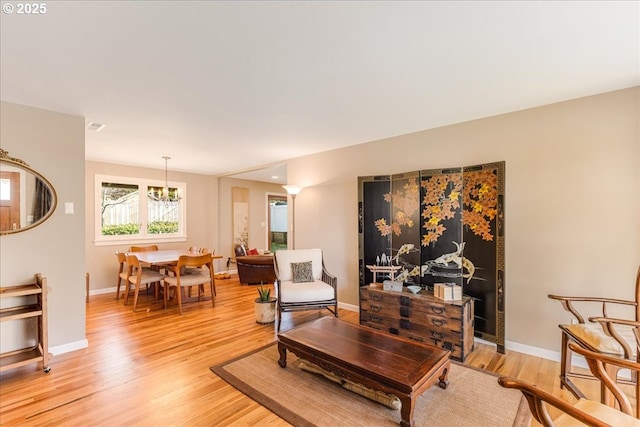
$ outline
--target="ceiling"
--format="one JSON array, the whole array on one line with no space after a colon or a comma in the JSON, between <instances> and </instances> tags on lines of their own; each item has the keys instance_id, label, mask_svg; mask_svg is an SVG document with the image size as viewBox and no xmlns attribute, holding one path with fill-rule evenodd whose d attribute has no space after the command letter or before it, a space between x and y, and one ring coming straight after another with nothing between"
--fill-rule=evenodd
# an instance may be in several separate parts
<instances>
[{"instance_id":1,"label":"ceiling","mask_svg":"<svg viewBox=\"0 0 640 427\"><path fill-rule=\"evenodd\" d=\"M168 169L215 175L227 175L250 171L250 178L270 181L273 174L280 174L279 182L286 182L286 159L422 130L638 85L640 81L640 2L632 1L505 2L501 1L327 1L237 1L49 1L43 15L25 15L4 9L0 17L0 99L81 116L106 125L100 132L86 130L86 159L164 169L163 156L171 156Z\"/></svg>"}]
</instances>

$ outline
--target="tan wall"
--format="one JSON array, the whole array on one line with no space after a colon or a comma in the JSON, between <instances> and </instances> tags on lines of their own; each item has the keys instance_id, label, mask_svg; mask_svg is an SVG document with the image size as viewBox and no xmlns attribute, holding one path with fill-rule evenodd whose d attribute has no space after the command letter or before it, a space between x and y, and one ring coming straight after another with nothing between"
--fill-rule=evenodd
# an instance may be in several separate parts
<instances>
[{"instance_id":1,"label":"tan wall","mask_svg":"<svg viewBox=\"0 0 640 427\"><path fill-rule=\"evenodd\" d=\"M327 268L339 278L339 301L358 305L357 177L425 169L464 166L504 160L506 164L506 332L509 341L559 352L560 335L557 324L570 320L558 303L546 298L549 293L608 296L633 299L635 273L640 261L640 171L639 104L640 88L628 89L396 137L291 160L287 164L289 182L307 187L296 198L296 247L323 247Z\"/></svg>"},{"instance_id":2,"label":"tan wall","mask_svg":"<svg viewBox=\"0 0 640 427\"><path fill-rule=\"evenodd\" d=\"M633 298L633 281L640 258L640 171L639 88L628 89L392 138L288 161L289 183L306 186L296 200L296 247L323 247L328 269L339 277L339 300L357 306L357 176L493 162L506 160L507 341L559 351L558 323L569 321L558 305L545 297L549 293L583 294ZM12 236L0 237L0 283L26 282L37 270L48 276L50 285L50 341L53 347L85 340L84 273L91 272L93 289L115 286L115 246L95 247L93 243L93 177L94 173L163 179L163 171L92 162L84 162L84 118L1 102L1 146L14 156L23 158L52 182L57 189L60 204L52 218L39 228ZM220 255L230 254L232 249L230 188L235 185L250 187L250 246L265 247L266 192L284 194L280 186L230 179L172 172L171 180L187 181L189 201L188 242L166 245L172 247L191 245L214 247ZM64 202L75 202L75 215L63 215ZM80 260L69 269L67 262L70 258ZM223 270L225 259L215 267Z\"/></svg>"},{"instance_id":3,"label":"tan wall","mask_svg":"<svg viewBox=\"0 0 640 427\"><path fill-rule=\"evenodd\" d=\"M96 174L164 180L164 169L152 169L97 162L87 161L85 179L84 183L86 196L86 253L87 267L91 277L91 290L116 287L117 268L115 251L126 251L133 243L99 246L94 245L95 208L94 195L94 182ZM217 178L203 175L169 171L170 180L187 183L187 238L186 242L160 243L159 246L164 249L184 248L191 246L214 248L218 247L218 232L217 207L218 189ZM219 260L214 267L218 271L223 267L223 262Z\"/></svg>"},{"instance_id":4,"label":"tan wall","mask_svg":"<svg viewBox=\"0 0 640 427\"><path fill-rule=\"evenodd\" d=\"M219 179L219 197L218 204L220 223L220 249L223 253L233 257L233 252L234 244L232 222L232 204L231 187L243 187L249 189L249 244L250 248L255 248L266 249L268 245L266 232L268 220L267 213L267 195L272 194L287 195L281 185L252 181L223 177Z\"/></svg>"},{"instance_id":5,"label":"tan wall","mask_svg":"<svg viewBox=\"0 0 640 427\"><path fill-rule=\"evenodd\" d=\"M49 296L49 345L54 346L80 342L82 347L85 343L85 313L84 294L85 272L84 243L85 239L84 216L84 118L10 103L2 101L0 105L0 146L12 156L23 160L49 180L55 188L58 198L58 205L52 217L36 228L19 233L0 237L0 282L2 286L33 281L34 273L39 272L48 278ZM11 322L4 322L0 333L3 350L13 346L21 333L20 327ZM64 213L64 202L74 202L74 215Z\"/></svg>"},{"instance_id":6,"label":"tan wall","mask_svg":"<svg viewBox=\"0 0 640 427\"><path fill-rule=\"evenodd\" d=\"M223 271L227 269L226 262L228 258L233 256L233 246L231 212L231 187L236 186L249 188L250 202L249 242L251 247L266 247L266 206L266 193L284 193L282 187L278 185L227 178L219 178L208 176L170 171L170 180L187 182L187 234L188 238L186 242L161 243L160 247L169 249L195 246L215 249L215 254L224 257L215 263L215 271ZM86 252L87 268L91 275L91 290L100 292L100 289L109 290L116 286L117 266L115 251L126 251L133 243L99 246L94 245L95 208L94 197L94 178L96 174L147 178L164 180L164 170L143 168L97 162L87 161L85 179L86 205Z\"/></svg>"}]
</instances>

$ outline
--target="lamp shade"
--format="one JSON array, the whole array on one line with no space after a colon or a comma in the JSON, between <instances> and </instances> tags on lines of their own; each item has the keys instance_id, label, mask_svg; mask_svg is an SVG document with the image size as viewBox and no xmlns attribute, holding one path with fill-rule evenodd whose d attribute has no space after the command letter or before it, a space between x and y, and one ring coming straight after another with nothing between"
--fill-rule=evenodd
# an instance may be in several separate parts
<instances>
[{"instance_id":1,"label":"lamp shade","mask_svg":"<svg viewBox=\"0 0 640 427\"><path fill-rule=\"evenodd\" d=\"M302 189L303 188L298 186L292 185L284 185L283 187L287 192L289 194L294 196L298 194L299 194Z\"/></svg>"}]
</instances>

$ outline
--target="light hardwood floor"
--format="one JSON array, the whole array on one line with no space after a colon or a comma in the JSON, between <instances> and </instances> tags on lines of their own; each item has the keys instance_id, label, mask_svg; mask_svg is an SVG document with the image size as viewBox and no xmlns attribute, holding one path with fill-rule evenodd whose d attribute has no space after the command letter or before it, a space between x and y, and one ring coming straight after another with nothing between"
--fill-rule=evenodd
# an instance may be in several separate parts
<instances>
[{"instance_id":1,"label":"light hardwood floor","mask_svg":"<svg viewBox=\"0 0 640 427\"><path fill-rule=\"evenodd\" d=\"M131 304L125 307L121 299L116 303L114 294L92 296L87 306L87 330L88 348L54 357L51 362L51 372L46 374L35 364L2 373L0 377L0 426L166 426L289 425L281 419L242 394L210 372L209 367L276 340L275 325L257 325L254 316L253 301L257 295L256 287L240 286L235 275L229 280L217 280L216 307L211 309L211 301L185 304L185 313L180 317L176 309L132 312ZM573 401L569 393L558 388L559 367L558 363L509 351L504 355L496 353L493 347L481 344L468 357L467 364L505 375L525 379L554 394ZM282 329L328 314L327 310L284 314ZM358 313L341 310L340 315L343 320L358 322ZM597 396L598 390L595 382L586 382L587 393ZM151 297L142 297L141 308L151 304Z\"/></svg>"}]
</instances>

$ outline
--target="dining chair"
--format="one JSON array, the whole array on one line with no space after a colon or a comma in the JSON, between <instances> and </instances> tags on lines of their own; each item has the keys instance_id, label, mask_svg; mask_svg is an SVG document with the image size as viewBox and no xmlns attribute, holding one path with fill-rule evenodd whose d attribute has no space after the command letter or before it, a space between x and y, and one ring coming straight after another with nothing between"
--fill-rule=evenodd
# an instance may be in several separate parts
<instances>
[{"instance_id":1,"label":"dining chair","mask_svg":"<svg viewBox=\"0 0 640 427\"><path fill-rule=\"evenodd\" d=\"M126 267L126 253L118 251L116 251L117 261L118 259L119 268L117 280L117 287L116 300L119 300L120 289L122 281L126 284L126 292L130 291L129 290L128 281L128 270ZM125 298L126 301L126 295Z\"/></svg>"},{"instance_id":2,"label":"dining chair","mask_svg":"<svg viewBox=\"0 0 640 427\"><path fill-rule=\"evenodd\" d=\"M208 269L203 266L201 267L187 267L182 269L182 274L208 274ZM207 248L202 248L193 246L189 248L189 252L195 254L205 254L210 253L214 256L215 250L211 250ZM187 290L187 294L190 298L192 291L192 286L189 286ZM199 284L199 292L204 293L204 284Z\"/></svg>"},{"instance_id":3,"label":"dining chair","mask_svg":"<svg viewBox=\"0 0 640 427\"><path fill-rule=\"evenodd\" d=\"M158 295L157 291L165 278L165 275L157 271L148 269L143 269L137 257L134 253L128 253L126 256L126 261L128 265L128 269L127 278L128 282L127 291L125 294L125 306L128 302L129 290L129 285L134 285L135 289L133 307L133 311L136 311L140 287L142 285L156 284L156 299Z\"/></svg>"},{"instance_id":4,"label":"dining chair","mask_svg":"<svg viewBox=\"0 0 640 427\"><path fill-rule=\"evenodd\" d=\"M183 255L179 257L177 265L173 269L173 275L164 277L164 285L163 296L165 309L167 306L168 296L172 287L175 288L174 292L179 308L179 313L182 314L182 289L197 285L199 289L198 296L198 300L202 296L200 290L204 290L204 287L200 288L200 285L210 284L210 290L212 303L212 307L215 307L215 298L216 292L214 275L213 258L211 252L197 255ZM208 274L188 274L184 273L187 267L204 268L208 270Z\"/></svg>"},{"instance_id":5,"label":"dining chair","mask_svg":"<svg viewBox=\"0 0 640 427\"><path fill-rule=\"evenodd\" d=\"M635 292L635 300L629 300L601 297L585 297L548 295L549 298L559 301L564 309L573 315L575 323L558 325L562 332L560 386L569 390L577 398L583 398L584 395L570 378L595 379L592 375L575 372L571 369L572 353L570 343L575 343L588 350L603 353L615 357L628 360L638 361L638 355L636 338L633 331L633 325L625 323L624 319L615 319L608 315L608 310L617 307L625 307L629 310L634 312L634 319L625 319L632 323L640 321L640 266L636 273ZM601 315L588 317L583 313L587 306L600 307ZM612 399L605 388L603 389L603 399ZM582 314L577 308L577 304L581 304ZM630 382L622 378L620 382ZM617 379L617 374L613 377Z\"/></svg>"},{"instance_id":6,"label":"dining chair","mask_svg":"<svg viewBox=\"0 0 640 427\"><path fill-rule=\"evenodd\" d=\"M602 387L607 389L615 397L615 403L607 404L583 398L572 404L540 389L534 385L518 379L504 376L497 378L501 387L519 389L527 400L531 412L534 418L545 427L558 427L584 425L599 427L618 427L629 426L640 427L640 421L637 414L634 416L633 406L629 398L618 384L610 368L627 369L637 376L640 371L640 363L615 357L601 353L587 350L573 342L568 344L569 348L584 357L594 377L600 381ZM562 413L553 420L550 415L548 409L549 405L558 409ZM635 331L634 336L639 332Z\"/></svg>"}]
</instances>

